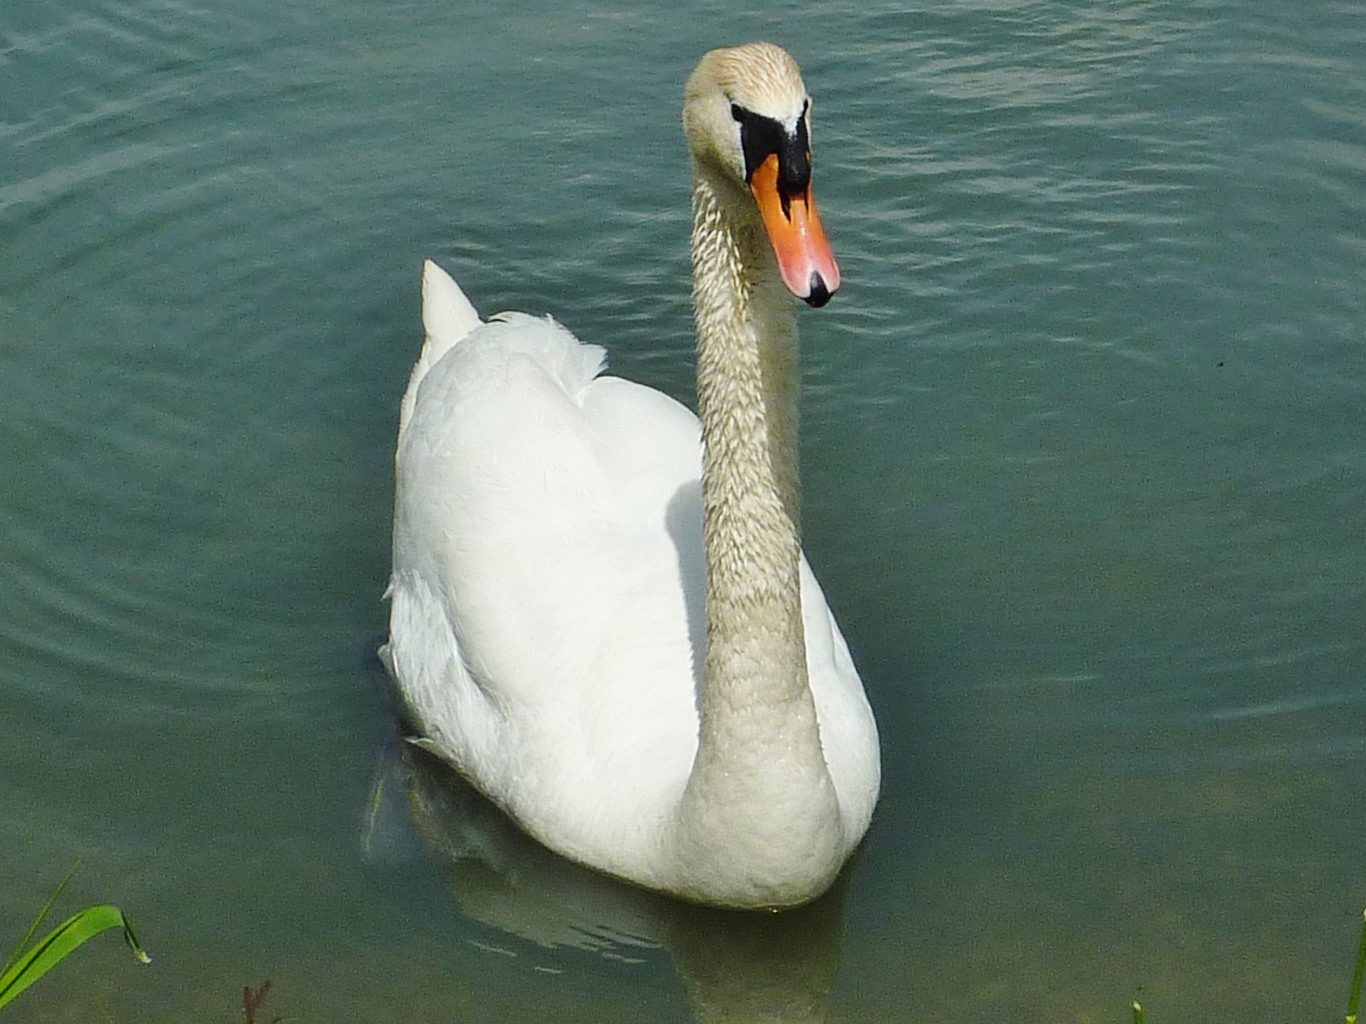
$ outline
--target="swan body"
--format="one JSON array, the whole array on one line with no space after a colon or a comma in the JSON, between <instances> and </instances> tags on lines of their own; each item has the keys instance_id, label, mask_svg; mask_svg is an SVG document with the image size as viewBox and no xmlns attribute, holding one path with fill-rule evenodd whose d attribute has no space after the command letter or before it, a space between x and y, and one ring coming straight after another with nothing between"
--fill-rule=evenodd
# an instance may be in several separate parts
<instances>
[{"instance_id":1,"label":"swan body","mask_svg":"<svg viewBox=\"0 0 1366 1024\"><path fill-rule=\"evenodd\" d=\"M799 546L796 459L796 336L791 294L822 305L840 280L809 194L808 98L793 59L768 43L708 53L688 83L683 120L693 156L695 300L698 331L698 416L658 391L604 373L604 350L580 342L553 320L506 312L484 323L450 276L428 261L422 282L425 341L400 409L389 643L383 653L426 747L450 762L533 836L564 856L626 880L695 901L734 907L783 907L805 902L824 892L867 829L880 784L876 726L849 651Z\"/></svg>"}]
</instances>

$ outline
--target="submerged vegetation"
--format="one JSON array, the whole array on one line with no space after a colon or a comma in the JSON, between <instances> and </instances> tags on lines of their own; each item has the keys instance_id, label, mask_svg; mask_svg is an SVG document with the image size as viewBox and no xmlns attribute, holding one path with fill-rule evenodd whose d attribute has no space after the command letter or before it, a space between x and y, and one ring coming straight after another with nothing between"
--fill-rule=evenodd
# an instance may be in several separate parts
<instances>
[{"instance_id":1,"label":"submerged vegetation","mask_svg":"<svg viewBox=\"0 0 1366 1024\"><path fill-rule=\"evenodd\" d=\"M271 980L267 978L258 989L254 990L248 985L243 987L243 1008L246 1024L257 1024L256 1017L256 1012L264 1001L271 987Z\"/></svg>"},{"instance_id":2,"label":"submerged vegetation","mask_svg":"<svg viewBox=\"0 0 1366 1024\"><path fill-rule=\"evenodd\" d=\"M74 867L55 889L7 960L0 974L0 1009L5 1006L89 939L102 932L115 927L122 928L125 940L140 963L150 963L150 957L140 945L129 921L120 909L111 905L99 905L88 907L68 919L36 943L32 941L75 872Z\"/></svg>"}]
</instances>

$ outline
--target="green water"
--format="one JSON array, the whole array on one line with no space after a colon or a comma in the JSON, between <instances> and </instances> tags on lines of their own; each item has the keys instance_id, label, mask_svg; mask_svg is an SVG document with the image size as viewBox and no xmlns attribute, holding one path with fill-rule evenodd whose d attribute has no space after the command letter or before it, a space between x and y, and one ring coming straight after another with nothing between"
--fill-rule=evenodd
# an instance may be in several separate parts
<instances>
[{"instance_id":1,"label":"green water","mask_svg":"<svg viewBox=\"0 0 1366 1024\"><path fill-rule=\"evenodd\" d=\"M192 6L182 0L5 0L0 16L0 928L17 935L74 859L84 862L67 899L119 903L156 960L140 969L114 939L94 944L15 1003L16 1020L241 1021L241 986L273 980L260 1016L316 1021L1118 1021L1138 994L1152 1022L1331 1020L1342 1014L1366 883L1366 287L1366 11L1350 3L961 3L642 7L282 0ZM404 774L385 753L392 709L364 654L383 629L396 406L419 342L419 261L439 257L484 310L551 311L584 339L608 345L615 371L690 398L686 161L677 114L682 81L707 47L769 37L795 51L815 98L816 186L846 285L827 310L803 313L805 544L860 666L883 733L885 792L869 839L836 898L800 916L739 921L638 897L518 847L441 776Z\"/></svg>"}]
</instances>

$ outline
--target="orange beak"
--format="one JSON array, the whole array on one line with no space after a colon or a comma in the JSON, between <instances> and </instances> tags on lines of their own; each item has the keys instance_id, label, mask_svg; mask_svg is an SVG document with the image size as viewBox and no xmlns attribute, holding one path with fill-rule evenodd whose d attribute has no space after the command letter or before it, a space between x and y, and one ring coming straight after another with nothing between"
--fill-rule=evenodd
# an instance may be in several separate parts
<instances>
[{"instance_id":1,"label":"orange beak","mask_svg":"<svg viewBox=\"0 0 1366 1024\"><path fill-rule=\"evenodd\" d=\"M792 294L814 306L823 306L840 285L840 274L817 212L809 184L803 194L785 198L779 188L779 157L771 153L752 173L749 185L758 205L764 226L772 245L783 281Z\"/></svg>"}]
</instances>

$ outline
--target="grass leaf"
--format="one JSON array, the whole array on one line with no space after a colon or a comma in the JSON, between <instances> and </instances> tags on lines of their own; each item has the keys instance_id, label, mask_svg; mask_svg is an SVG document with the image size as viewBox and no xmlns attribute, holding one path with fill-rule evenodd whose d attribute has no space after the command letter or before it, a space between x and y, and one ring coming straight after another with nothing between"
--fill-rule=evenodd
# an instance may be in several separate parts
<instances>
[{"instance_id":1,"label":"grass leaf","mask_svg":"<svg viewBox=\"0 0 1366 1024\"><path fill-rule=\"evenodd\" d=\"M0 1007L4 1006L59 963L90 938L110 928L120 927L135 957L142 963L150 963L150 958L139 944L131 925L120 909L110 905L98 905L86 909L70 918L27 951L14 958L0 976ZM30 938L51 907L51 899L28 934Z\"/></svg>"},{"instance_id":2,"label":"grass leaf","mask_svg":"<svg viewBox=\"0 0 1366 1024\"><path fill-rule=\"evenodd\" d=\"M1364 975L1366 975L1366 912L1363 912L1363 928L1351 988L1345 1024L1356 1024Z\"/></svg>"},{"instance_id":3,"label":"grass leaf","mask_svg":"<svg viewBox=\"0 0 1366 1024\"><path fill-rule=\"evenodd\" d=\"M73 877L80 864L79 859L71 870L55 889L30 925L26 933L12 952L4 965L3 972L7 973L19 959L47 917L55 903Z\"/></svg>"}]
</instances>

